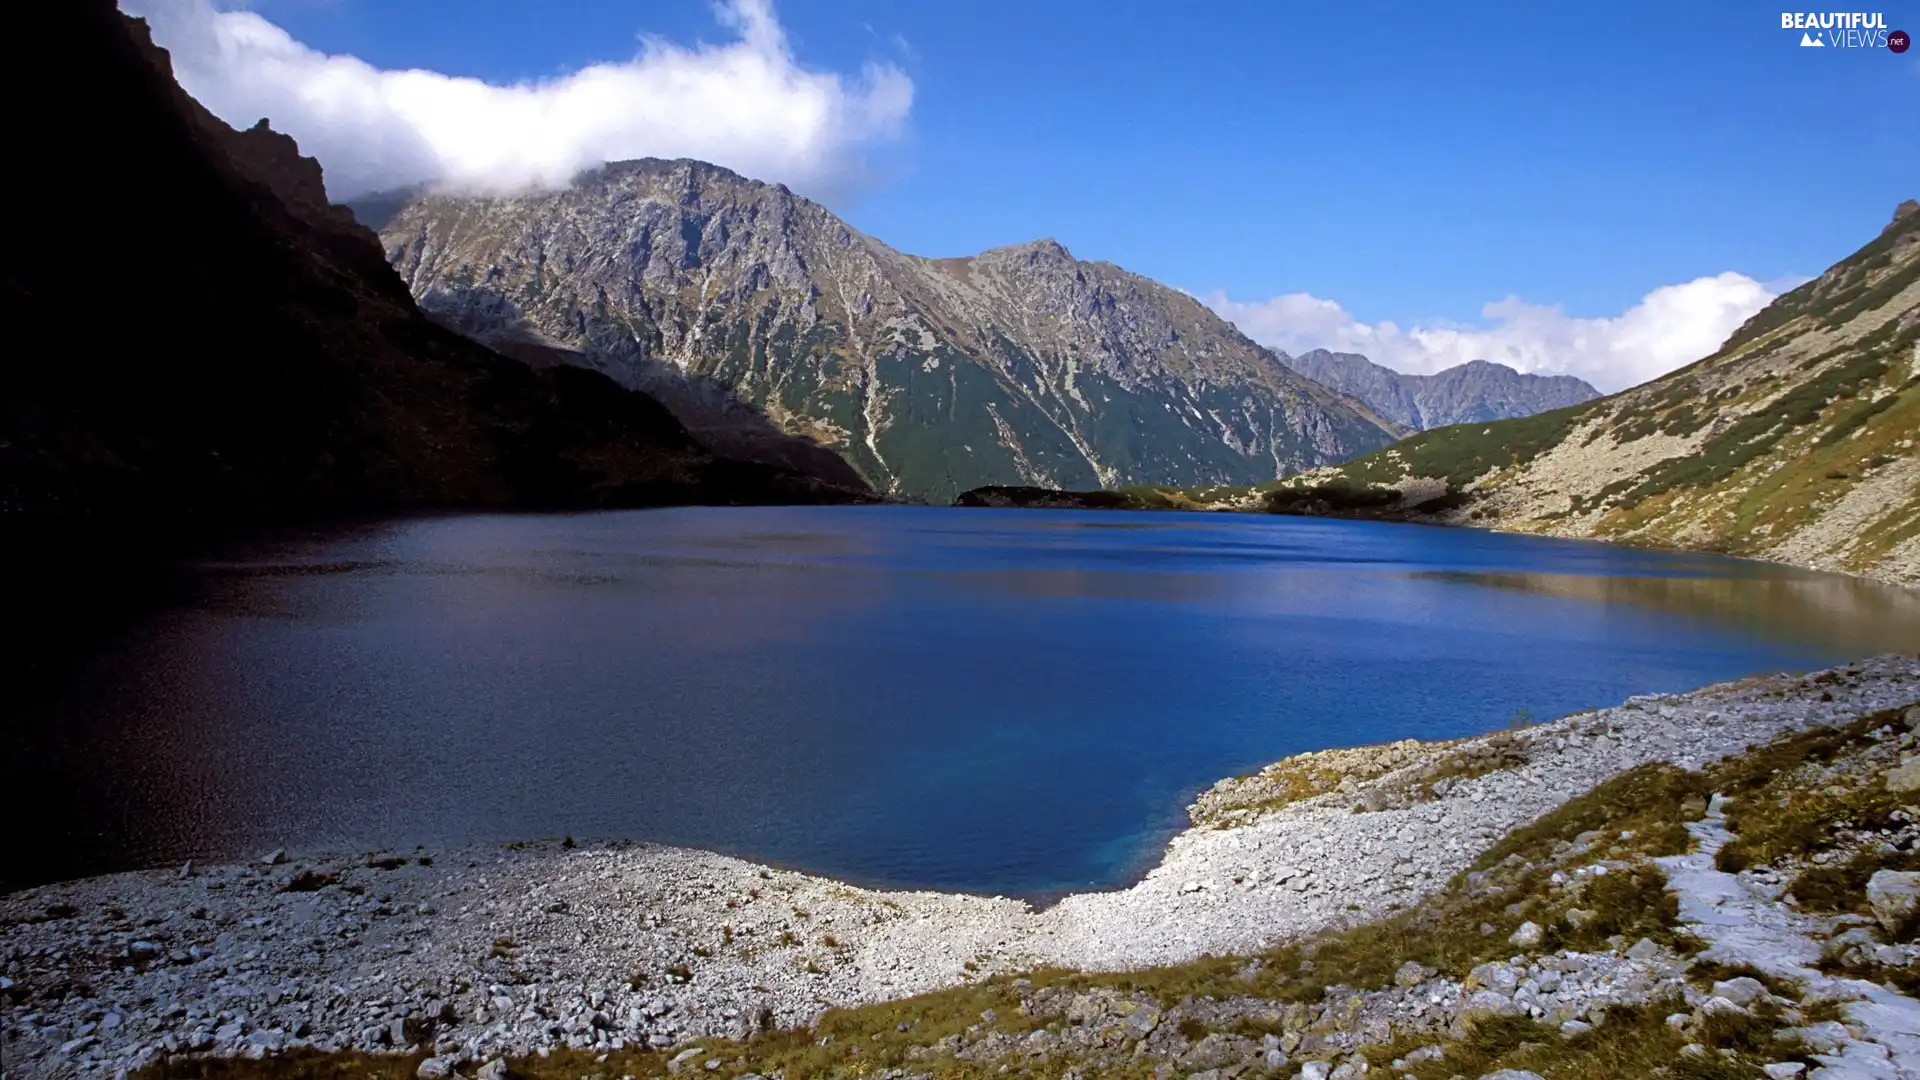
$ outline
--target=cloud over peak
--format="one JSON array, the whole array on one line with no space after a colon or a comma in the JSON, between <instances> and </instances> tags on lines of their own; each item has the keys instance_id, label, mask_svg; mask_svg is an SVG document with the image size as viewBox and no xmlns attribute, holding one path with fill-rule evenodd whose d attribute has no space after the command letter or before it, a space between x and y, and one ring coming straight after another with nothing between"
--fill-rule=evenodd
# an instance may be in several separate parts
<instances>
[{"instance_id":1,"label":"cloud over peak","mask_svg":"<svg viewBox=\"0 0 1920 1080\"><path fill-rule=\"evenodd\" d=\"M1532 304L1513 296L1484 305L1481 313L1488 326L1437 325L1401 327L1391 321L1369 324L1358 321L1336 302L1300 292L1258 301L1237 301L1218 291L1201 299L1257 342L1294 354L1316 348L1361 353L1384 365L1407 373L1428 374L1479 358L1502 363L1523 372L1575 375L1608 393L1644 382L1711 354L1744 321L1797 281L1765 283L1732 271L1656 288L1621 315L1609 317L1570 317L1561 307Z\"/></svg>"},{"instance_id":2,"label":"cloud over peak","mask_svg":"<svg viewBox=\"0 0 1920 1080\"><path fill-rule=\"evenodd\" d=\"M643 157L694 157L814 193L833 192L859 180L866 148L901 135L913 102L913 82L897 66L872 62L856 76L807 70L795 58L769 0L723 0L716 16L736 37L722 44L686 46L647 36L632 59L599 63L553 78L504 84L422 70L383 70L351 56L316 52L255 11L218 9L210 0L122 0L123 11L149 19L157 42L170 51L182 87L222 118L243 128L264 115L321 161L334 199L425 182L484 192L563 184L579 171L607 161Z\"/></svg>"}]
</instances>

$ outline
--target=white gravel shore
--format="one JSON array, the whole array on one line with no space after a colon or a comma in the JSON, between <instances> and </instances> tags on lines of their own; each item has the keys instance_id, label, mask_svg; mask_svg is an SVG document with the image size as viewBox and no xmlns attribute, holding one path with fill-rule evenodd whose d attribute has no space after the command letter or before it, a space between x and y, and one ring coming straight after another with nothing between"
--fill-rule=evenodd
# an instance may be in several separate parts
<instances>
[{"instance_id":1,"label":"white gravel shore","mask_svg":"<svg viewBox=\"0 0 1920 1080\"><path fill-rule=\"evenodd\" d=\"M1653 760L1694 767L1792 730L1920 701L1920 659L1902 656L1869 660L1816 677L1778 676L1653 697L1459 745L1396 744L1343 789L1178 835L1146 880L1120 891L1071 896L1042 912L1016 900L929 893L877 892L699 851L663 847L463 849L387 859L310 854L240 865L124 874L53 885L0 897L0 999L9 1077L115 1074L167 1049L263 1054L294 1046L392 1048L415 1044L473 1059L552 1046L671 1045L692 1037L807 1022L824 1007L898 997L1032 965L1119 969L1258 950L1316 930L1373 918L1435 890L1501 835L1622 770ZM1495 738L1516 746L1524 763L1440 785L1441 795L1408 794L1435 761Z\"/></svg>"}]
</instances>

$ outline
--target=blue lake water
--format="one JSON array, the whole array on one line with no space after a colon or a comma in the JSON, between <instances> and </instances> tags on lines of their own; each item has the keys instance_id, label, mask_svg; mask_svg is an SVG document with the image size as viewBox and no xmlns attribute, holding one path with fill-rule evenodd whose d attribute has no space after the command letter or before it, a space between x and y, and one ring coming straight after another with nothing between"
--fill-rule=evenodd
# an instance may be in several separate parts
<instances>
[{"instance_id":1,"label":"blue lake water","mask_svg":"<svg viewBox=\"0 0 1920 1080\"><path fill-rule=\"evenodd\" d=\"M1831 576L1709 557L1403 525L1230 515L863 508L712 509L410 520L192 566L193 600L150 616L89 660L15 726L0 783L41 807L7 870L17 882L291 847L369 849L560 836L697 845L865 883L1031 896L1122 885L1151 864L1194 793L1217 779L1302 750L1412 737L1441 738L1499 728L1522 709L1541 719L1646 693L1920 647L1920 595Z\"/></svg>"}]
</instances>

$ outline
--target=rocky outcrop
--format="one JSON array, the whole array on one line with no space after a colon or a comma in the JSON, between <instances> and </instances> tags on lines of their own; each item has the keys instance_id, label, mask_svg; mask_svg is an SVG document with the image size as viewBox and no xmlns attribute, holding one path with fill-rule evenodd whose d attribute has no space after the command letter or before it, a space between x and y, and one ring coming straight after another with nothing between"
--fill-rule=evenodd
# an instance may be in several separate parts
<instances>
[{"instance_id":1,"label":"rocky outcrop","mask_svg":"<svg viewBox=\"0 0 1920 1080\"><path fill-rule=\"evenodd\" d=\"M1151 508L1145 501L1128 493L1108 491L1073 492L1031 487L1005 486L987 486L966 491L957 496L952 505L959 507L1075 509L1142 509Z\"/></svg>"},{"instance_id":2,"label":"rocky outcrop","mask_svg":"<svg viewBox=\"0 0 1920 1080\"><path fill-rule=\"evenodd\" d=\"M1294 357L1280 354L1283 362L1293 370L1361 401L1381 416L1418 430L1528 416L1589 401L1601 396L1591 385L1575 377L1524 374L1502 364L1476 360L1429 375L1404 374L1373 362L1363 355L1316 349Z\"/></svg>"},{"instance_id":3,"label":"rocky outcrop","mask_svg":"<svg viewBox=\"0 0 1920 1080\"><path fill-rule=\"evenodd\" d=\"M900 254L790 191L699 162L644 160L604 166L559 192L486 199L436 195L380 200L367 208L394 263L424 307L449 325L504 349L534 347L658 395L704 440L748 453L784 434L830 447L879 488L937 501L986 484L1089 488L1142 484L1254 483L1382 446L1403 430L1285 367L1191 297L1108 264L1080 260L1046 239L953 260Z\"/></svg>"}]
</instances>

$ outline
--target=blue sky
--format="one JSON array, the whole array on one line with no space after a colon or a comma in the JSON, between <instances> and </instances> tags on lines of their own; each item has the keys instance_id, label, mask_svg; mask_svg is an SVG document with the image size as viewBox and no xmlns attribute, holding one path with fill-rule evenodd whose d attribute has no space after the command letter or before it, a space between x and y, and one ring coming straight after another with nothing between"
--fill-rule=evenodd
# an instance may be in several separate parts
<instances>
[{"instance_id":1,"label":"blue sky","mask_svg":"<svg viewBox=\"0 0 1920 1080\"><path fill-rule=\"evenodd\" d=\"M794 69L841 78L856 106L876 66L910 88L910 105L892 104L887 122L843 124L816 157L786 158L723 144L748 170L813 193L861 229L909 253L949 257L1043 236L1208 298L1256 336L1288 348L1321 343L1391 354L1411 369L1506 347L1474 331L1559 317L1532 350L1593 336L1668 333L1650 313L1638 329L1620 324L1657 289L1707 279L1718 283L1672 299L1695 321L1668 350L1683 353L1723 334L1781 285L1821 269L1874 236L1900 199L1920 196L1920 52L1801 47L1774 7L1747 3L1244 3L1156 4L1071 0L906 4L859 0L787 0L772 9ZM259 0L254 10L308 48L386 69L418 68L500 84L554 78L593 64L633 60L643 33L693 51L739 38L704 2L591 0L552 5L513 0ZM1322 309L1260 307L1274 298L1306 296L1339 305L1337 317ZM1520 367L1581 369L1523 350L1505 357ZM1884 12L1890 28L1920 28L1919 5ZM1512 296L1525 305L1491 316L1485 306ZM1636 360L1639 367L1678 365L1692 355ZM205 0L140 0L131 10ZM275 122L315 146L293 117ZM223 116L253 101L209 102ZM1467 335L1448 346L1418 333Z\"/></svg>"}]
</instances>

